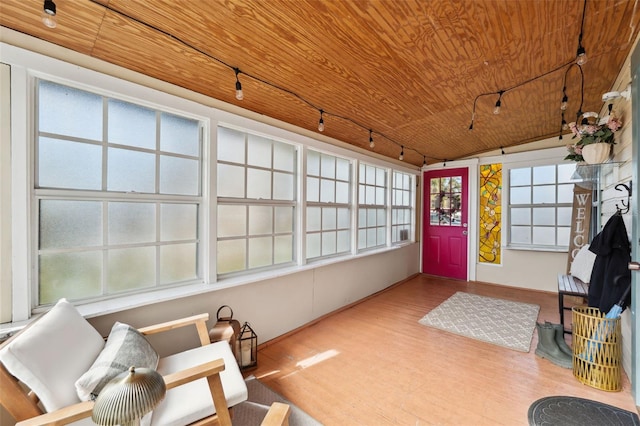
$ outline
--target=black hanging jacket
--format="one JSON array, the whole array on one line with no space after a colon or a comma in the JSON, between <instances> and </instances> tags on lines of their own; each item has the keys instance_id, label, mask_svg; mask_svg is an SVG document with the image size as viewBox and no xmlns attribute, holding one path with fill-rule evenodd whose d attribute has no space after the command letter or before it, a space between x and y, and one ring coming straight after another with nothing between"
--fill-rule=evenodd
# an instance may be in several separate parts
<instances>
[{"instance_id":1,"label":"black hanging jacket","mask_svg":"<svg viewBox=\"0 0 640 426\"><path fill-rule=\"evenodd\" d=\"M595 236L590 245L589 250L596 254L589 285L588 301L589 307L596 307L606 314L620 299L631 282L631 273L627 266L631 260L631 248L624 220L620 214L614 214L607 222L601 232ZM625 301L623 307L628 306L631 300L630 293Z\"/></svg>"}]
</instances>

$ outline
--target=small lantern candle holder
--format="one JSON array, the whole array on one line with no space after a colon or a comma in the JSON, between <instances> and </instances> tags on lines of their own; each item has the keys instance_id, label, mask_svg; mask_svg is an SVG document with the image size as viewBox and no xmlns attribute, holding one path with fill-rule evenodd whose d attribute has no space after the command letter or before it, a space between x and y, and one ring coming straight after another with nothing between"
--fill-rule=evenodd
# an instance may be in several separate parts
<instances>
[{"instance_id":1,"label":"small lantern candle holder","mask_svg":"<svg viewBox=\"0 0 640 426\"><path fill-rule=\"evenodd\" d=\"M240 331L238 339L239 343L239 347L238 362L241 370L245 370L257 367L257 336L247 321L245 322Z\"/></svg>"}]
</instances>

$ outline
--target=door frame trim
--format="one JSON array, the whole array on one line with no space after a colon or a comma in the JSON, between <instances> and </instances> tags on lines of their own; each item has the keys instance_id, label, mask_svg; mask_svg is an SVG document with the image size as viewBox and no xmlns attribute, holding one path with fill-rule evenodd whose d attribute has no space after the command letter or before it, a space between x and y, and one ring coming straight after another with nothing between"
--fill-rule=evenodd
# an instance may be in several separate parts
<instances>
[{"instance_id":1,"label":"door frame trim","mask_svg":"<svg viewBox=\"0 0 640 426\"><path fill-rule=\"evenodd\" d=\"M443 170L457 168L466 168L468 173L467 180L467 198L466 202L468 207L468 229L469 231L467 243L467 281L476 281L476 268L478 248L478 193L479 171L479 158L464 160L441 163L437 163L421 168L420 178L424 189L424 172L428 171ZM423 247L424 241L420 245L420 270L422 270ZM423 196L422 205L422 209L423 213L428 209L426 205L427 201ZM424 228L424 214L421 214L420 220L421 230L421 235Z\"/></svg>"}]
</instances>

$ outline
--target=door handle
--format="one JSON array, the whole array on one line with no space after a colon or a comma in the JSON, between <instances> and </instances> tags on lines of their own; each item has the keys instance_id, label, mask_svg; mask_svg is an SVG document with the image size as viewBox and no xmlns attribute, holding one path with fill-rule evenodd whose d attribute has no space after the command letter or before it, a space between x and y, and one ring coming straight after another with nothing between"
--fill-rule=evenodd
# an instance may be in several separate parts
<instances>
[{"instance_id":1,"label":"door handle","mask_svg":"<svg viewBox=\"0 0 640 426\"><path fill-rule=\"evenodd\" d=\"M468 235L468 231L467 230L463 230L462 233L464 235ZM640 270L640 266L639 264L639 268Z\"/></svg>"}]
</instances>

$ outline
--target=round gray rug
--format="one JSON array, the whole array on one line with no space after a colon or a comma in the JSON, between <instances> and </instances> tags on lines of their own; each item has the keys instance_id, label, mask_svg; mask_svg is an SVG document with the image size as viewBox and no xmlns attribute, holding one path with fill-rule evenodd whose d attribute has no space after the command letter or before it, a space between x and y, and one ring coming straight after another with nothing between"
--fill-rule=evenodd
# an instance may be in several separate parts
<instances>
[{"instance_id":1,"label":"round gray rug","mask_svg":"<svg viewBox=\"0 0 640 426\"><path fill-rule=\"evenodd\" d=\"M530 407L528 413L529 426L600 426L604 425L617 426L640 426L640 420L637 414L606 404L581 398L564 396L552 396L537 400Z\"/></svg>"}]
</instances>

